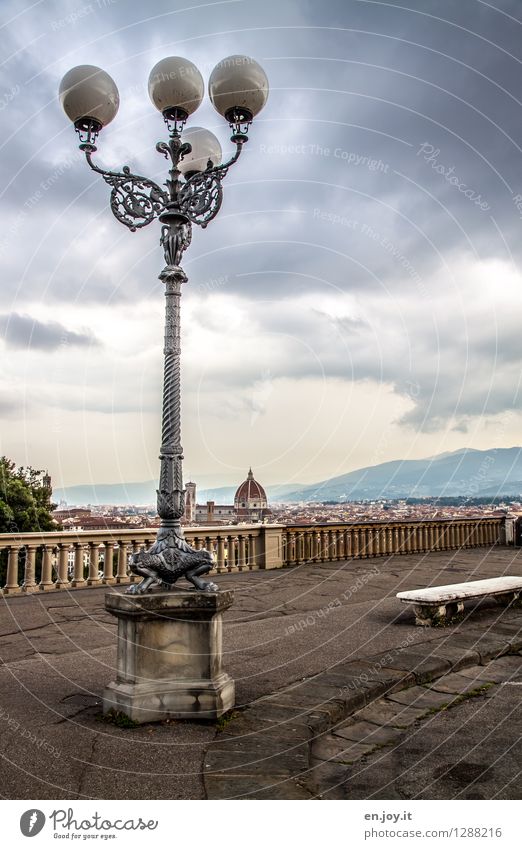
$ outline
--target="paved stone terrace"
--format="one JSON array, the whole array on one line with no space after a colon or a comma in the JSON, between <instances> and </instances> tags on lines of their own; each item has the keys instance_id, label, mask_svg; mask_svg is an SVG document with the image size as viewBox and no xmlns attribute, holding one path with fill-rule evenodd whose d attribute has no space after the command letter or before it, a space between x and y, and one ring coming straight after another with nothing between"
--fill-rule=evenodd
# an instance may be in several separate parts
<instances>
[{"instance_id":1,"label":"paved stone terrace","mask_svg":"<svg viewBox=\"0 0 522 849\"><path fill-rule=\"evenodd\" d=\"M522 653L505 655L481 665L463 667L457 672L450 672L425 684L390 693L356 712L346 721L315 740L311 747L310 770L307 783L320 798L351 799L494 799L519 799L521 794L520 767L522 759L522 706L520 698L522 683ZM517 644L522 644L522 614L518 614L519 627L511 616L507 621L517 627Z\"/></svg>"},{"instance_id":2,"label":"paved stone terrace","mask_svg":"<svg viewBox=\"0 0 522 849\"><path fill-rule=\"evenodd\" d=\"M225 668L236 680L237 710L228 723L172 722L125 730L99 720L101 689L114 677L116 626L103 607L104 587L0 600L0 751L2 755L2 794L8 798L203 798L209 790L203 780L207 751L215 751L217 733L235 737L233 728L251 709L252 702L340 664L380 657L394 649L410 650L427 658L433 654L433 640L451 637L457 626L439 630L414 627L411 613L393 597L398 590L498 576L522 574L522 551L499 547L310 565L292 569L217 576L220 587L236 589L236 602L225 618ZM473 619L458 626L463 632L470 626L487 631L493 623L511 614L481 603L474 606ZM310 798L316 792L308 785L285 782L275 795ZM256 705L265 742L269 738L263 704ZM238 775L240 791L227 794L249 797L248 781ZM313 737L316 733L305 719L302 723ZM296 726L286 723L287 735ZM297 712L305 715L309 707L305 706ZM290 769L301 766L298 758Z\"/></svg>"}]
</instances>

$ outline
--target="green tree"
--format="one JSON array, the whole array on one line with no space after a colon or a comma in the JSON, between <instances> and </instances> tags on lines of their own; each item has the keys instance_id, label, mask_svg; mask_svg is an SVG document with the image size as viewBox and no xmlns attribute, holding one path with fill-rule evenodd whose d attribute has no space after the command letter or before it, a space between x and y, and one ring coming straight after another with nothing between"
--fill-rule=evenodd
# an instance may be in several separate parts
<instances>
[{"instance_id":1,"label":"green tree","mask_svg":"<svg viewBox=\"0 0 522 849\"><path fill-rule=\"evenodd\" d=\"M28 467L16 467L14 463L4 456L0 460L0 533L17 533L59 530L59 526L53 521L52 512L56 505L52 504L50 490L43 487L41 478L44 472Z\"/></svg>"}]
</instances>

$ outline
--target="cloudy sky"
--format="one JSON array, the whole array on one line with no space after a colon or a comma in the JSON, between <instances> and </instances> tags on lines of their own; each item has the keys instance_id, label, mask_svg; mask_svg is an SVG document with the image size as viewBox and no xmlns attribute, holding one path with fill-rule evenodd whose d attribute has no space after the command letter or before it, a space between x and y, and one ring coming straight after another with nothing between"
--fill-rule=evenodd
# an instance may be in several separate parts
<instances>
[{"instance_id":1,"label":"cloudy sky","mask_svg":"<svg viewBox=\"0 0 522 849\"><path fill-rule=\"evenodd\" d=\"M164 121L149 101L146 85L150 68L164 56L181 54L197 64L206 78L218 60L235 52L251 55L265 67L271 86L269 101L253 125L241 161L227 174L223 209L207 230L195 232L183 265L190 279L183 296L183 439L186 474L203 485L238 482L251 464L262 483L311 482L367 465L398 458L419 458L462 447L486 448L519 445L522 421L519 397L522 302L522 5L519 0L398 0L262 0L148 0L2 1L0 104L2 122L0 191L2 196L0 340L1 451L16 461L50 469L55 485L148 480L157 476L164 294L157 276L163 265L158 223L132 234L111 216L108 186L83 163L74 132L55 97L61 76L75 64L95 64L110 72L120 89L121 111L98 139L98 162L113 168L126 164L161 183L166 165L153 146L165 136ZM209 127L230 151L228 127L206 99L190 123Z\"/></svg>"}]
</instances>

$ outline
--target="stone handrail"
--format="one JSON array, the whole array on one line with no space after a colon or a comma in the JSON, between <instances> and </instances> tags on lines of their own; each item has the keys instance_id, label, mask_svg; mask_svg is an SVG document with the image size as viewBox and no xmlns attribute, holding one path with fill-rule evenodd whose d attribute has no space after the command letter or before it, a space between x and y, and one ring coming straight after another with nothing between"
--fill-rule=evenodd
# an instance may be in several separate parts
<instances>
[{"instance_id":1,"label":"stone handrail","mask_svg":"<svg viewBox=\"0 0 522 849\"><path fill-rule=\"evenodd\" d=\"M448 550L498 544L504 542L504 520L500 517L475 519L429 520L292 525L270 524L194 527L185 528L185 536L195 548L206 548L214 553L217 573L295 566L309 562L326 562L358 558ZM128 583L139 579L128 572L128 557L130 553L149 547L155 538L155 528L135 529L0 534L0 558L7 558L5 583L1 590L4 595L77 588L107 584Z\"/></svg>"}]
</instances>

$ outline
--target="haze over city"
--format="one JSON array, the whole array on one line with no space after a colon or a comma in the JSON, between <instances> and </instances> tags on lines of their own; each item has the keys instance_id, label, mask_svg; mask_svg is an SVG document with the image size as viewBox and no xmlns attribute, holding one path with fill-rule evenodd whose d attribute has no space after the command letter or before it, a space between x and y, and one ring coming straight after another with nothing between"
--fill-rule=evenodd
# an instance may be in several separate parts
<instances>
[{"instance_id":1,"label":"haze over city","mask_svg":"<svg viewBox=\"0 0 522 849\"><path fill-rule=\"evenodd\" d=\"M110 168L124 164L162 181L165 162L153 149L165 130L146 93L146 79L154 63L165 55L186 55L207 75L218 59L239 50L259 60L270 78L270 99L243 154L244 166L229 174L222 211L205 232L196 232L184 265L190 280L183 293L183 439L186 476L209 486L238 483L251 463L263 483L311 483L386 460L420 458L464 447L483 449L518 445L522 421L518 402L521 292L518 194L521 189L518 81L521 58L517 3L473 4L473 32L468 26L468 3L428 2L409 12L392 3L329 1L327 23L322 3L218 2L202 5L188 2L182 10L160 0L149 16L140 2L99 2L78 6L61 2L36 3L26 12L15 2L4 2L4 47L9 59L1 69L8 132L3 139L2 175L5 222L1 245L3 268L1 409L3 421L0 451L20 462L51 470L54 486L151 480L157 477L161 383L163 294L157 276L163 265L156 226L130 234L109 214L107 187L84 167L74 134L56 99L57 83L71 65L91 62L112 74L122 95L119 114L99 138L97 160ZM231 152L227 128L206 99L192 121L217 133L226 156Z\"/></svg>"}]
</instances>

